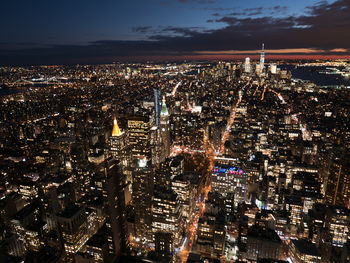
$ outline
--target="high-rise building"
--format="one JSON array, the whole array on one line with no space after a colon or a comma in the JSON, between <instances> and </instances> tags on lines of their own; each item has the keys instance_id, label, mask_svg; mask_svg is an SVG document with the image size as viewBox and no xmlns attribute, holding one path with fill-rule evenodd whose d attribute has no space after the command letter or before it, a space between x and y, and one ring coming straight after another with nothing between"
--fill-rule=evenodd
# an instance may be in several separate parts
<instances>
[{"instance_id":1,"label":"high-rise building","mask_svg":"<svg viewBox=\"0 0 350 263\"><path fill-rule=\"evenodd\" d=\"M105 224L103 227L99 229L99 231L88 240L85 246L85 251L84 256L91 256L89 257L93 259L93 262L99 263L106 262L107 259L109 254L108 253L108 245L106 237L106 229ZM80 262L75 257L76 263ZM85 262L87 262L82 260L81 262Z\"/></svg>"},{"instance_id":2,"label":"high-rise building","mask_svg":"<svg viewBox=\"0 0 350 263\"><path fill-rule=\"evenodd\" d=\"M161 135L164 146L165 155L166 157L170 155L170 149L171 143L170 134L169 115L168 110L166 104L165 97L163 97L162 104L161 112L160 117L160 121Z\"/></svg>"},{"instance_id":3,"label":"high-rise building","mask_svg":"<svg viewBox=\"0 0 350 263\"><path fill-rule=\"evenodd\" d=\"M283 245L281 240L275 231L271 229L262 227L257 225L255 225L248 229L247 242L247 247L246 258L251 261L255 262L254 261L260 258L266 258L274 260L282 260L282 249Z\"/></svg>"},{"instance_id":4,"label":"high-rise building","mask_svg":"<svg viewBox=\"0 0 350 263\"><path fill-rule=\"evenodd\" d=\"M161 102L161 91L158 89L153 89L154 93L154 99L155 115L155 122L156 126L159 126L160 122L161 108L162 107Z\"/></svg>"},{"instance_id":5,"label":"high-rise building","mask_svg":"<svg viewBox=\"0 0 350 263\"><path fill-rule=\"evenodd\" d=\"M349 206L350 194L350 167L349 158L346 157L342 158L335 158L331 164L328 176L326 183L327 187L326 188L326 199L328 204L335 205L340 205L340 206L344 205Z\"/></svg>"},{"instance_id":6,"label":"high-rise building","mask_svg":"<svg viewBox=\"0 0 350 263\"><path fill-rule=\"evenodd\" d=\"M17 240L21 245L25 251L31 250L32 251L39 251L44 245L42 235L44 231L45 227L48 227L45 223L40 220L40 204L37 199L30 204L26 206L16 213L11 220L10 223L11 228L16 235L17 236Z\"/></svg>"},{"instance_id":7,"label":"high-rise building","mask_svg":"<svg viewBox=\"0 0 350 263\"><path fill-rule=\"evenodd\" d=\"M301 240L292 240L289 244L289 255L291 259L292 262L299 263L305 262L308 263L320 263L321 261L321 255L319 250L313 243L306 240L305 240L299 239Z\"/></svg>"},{"instance_id":8,"label":"high-rise building","mask_svg":"<svg viewBox=\"0 0 350 263\"><path fill-rule=\"evenodd\" d=\"M109 156L118 159L121 163L124 169L128 166L127 145L127 140L126 133L121 131L120 129L116 118L114 118L113 124L113 128L111 136L109 138Z\"/></svg>"},{"instance_id":9,"label":"high-rise building","mask_svg":"<svg viewBox=\"0 0 350 263\"><path fill-rule=\"evenodd\" d=\"M250 59L248 56L247 58L245 58L244 70L246 73L250 73L251 70Z\"/></svg>"},{"instance_id":10,"label":"high-rise building","mask_svg":"<svg viewBox=\"0 0 350 263\"><path fill-rule=\"evenodd\" d=\"M265 54L264 47L264 42L262 45L262 49L260 57L260 68L261 74L264 70Z\"/></svg>"},{"instance_id":11,"label":"high-rise building","mask_svg":"<svg viewBox=\"0 0 350 263\"><path fill-rule=\"evenodd\" d=\"M151 239L152 213L152 206L153 184L153 170L148 166L146 161L139 161L133 168L132 176L133 178L132 191L133 203L135 204L134 208L135 214L135 235L136 239L142 241Z\"/></svg>"},{"instance_id":12,"label":"high-rise building","mask_svg":"<svg viewBox=\"0 0 350 263\"><path fill-rule=\"evenodd\" d=\"M123 250L125 250L128 245L128 232L126 219L125 198L126 185L125 184L124 176L121 172L120 161L113 158L108 158L103 164L104 177L103 182L103 195L105 202L105 212L107 216L106 224L107 226L108 243L109 249L110 254L114 254L117 258Z\"/></svg>"},{"instance_id":13,"label":"high-rise building","mask_svg":"<svg viewBox=\"0 0 350 263\"><path fill-rule=\"evenodd\" d=\"M83 207L74 205L71 205L64 210L56 216L57 223L59 228L59 232L60 232L62 236L62 240L65 251L67 255L67 260L72 259L73 255L77 253L95 232L97 230L94 224L94 212Z\"/></svg>"},{"instance_id":14,"label":"high-rise building","mask_svg":"<svg viewBox=\"0 0 350 263\"><path fill-rule=\"evenodd\" d=\"M350 237L350 210L347 209L343 207L340 207L330 206L327 212L326 221L326 225L329 230L331 237L331 242L333 246L343 247L348 241Z\"/></svg>"},{"instance_id":15,"label":"high-rise building","mask_svg":"<svg viewBox=\"0 0 350 263\"><path fill-rule=\"evenodd\" d=\"M159 232L155 233L155 250L158 260L164 260L164 262L171 262L172 257L174 249L173 240L173 234L168 232Z\"/></svg>"},{"instance_id":16,"label":"high-rise building","mask_svg":"<svg viewBox=\"0 0 350 263\"><path fill-rule=\"evenodd\" d=\"M120 157L121 151L125 149L126 144L125 137L125 133L120 130L118 123L116 118L114 118L113 123L113 128L111 136L109 138L110 151L110 155L116 158L119 157Z\"/></svg>"},{"instance_id":17,"label":"high-rise building","mask_svg":"<svg viewBox=\"0 0 350 263\"><path fill-rule=\"evenodd\" d=\"M151 162L152 153L151 144L151 130L152 126L148 116L133 116L128 119L128 142L129 154L132 162L136 161L140 159L144 159L146 157L147 162Z\"/></svg>"},{"instance_id":18,"label":"high-rise building","mask_svg":"<svg viewBox=\"0 0 350 263\"><path fill-rule=\"evenodd\" d=\"M212 257L219 258L223 254L225 241L225 235L226 233L225 228L224 217L216 216L209 214L204 214L204 216L199 218L198 224L197 235L196 248L198 253L199 253L204 257Z\"/></svg>"},{"instance_id":19,"label":"high-rise building","mask_svg":"<svg viewBox=\"0 0 350 263\"><path fill-rule=\"evenodd\" d=\"M163 187L157 187L154 191L153 204L152 211L153 209L153 214L152 229L154 234L158 232L168 232L173 234L171 242L176 246L180 243L182 236L182 213L180 203L176 193Z\"/></svg>"},{"instance_id":20,"label":"high-rise building","mask_svg":"<svg viewBox=\"0 0 350 263\"><path fill-rule=\"evenodd\" d=\"M191 184L189 176L186 176L182 174L181 175L175 176L171 181L171 187L174 192L178 195L181 205L183 209L183 217L187 219L188 223L189 222L193 211L192 211L195 206L195 190L192 184Z\"/></svg>"},{"instance_id":21,"label":"high-rise building","mask_svg":"<svg viewBox=\"0 0 350 263\"><path fill-rule=\"evenodd\" d=\"M228 165L224 165L217 163L213 170L212 179L212 191L220 193L224 197L233 192L235 206L242 202L246 202L247 182L247 174L241 169L236 167L232 167Z\"/></svg>"},{"instance_id":22,"label":"high-rise building","mask_svg":"<svg viewBox=\"0 0 350 263\"><path fill-rule=\"evenodd\" d=\"M255 69L255 73L259 75L260 75L262 70L261 69L261 65L260 64L256 64Z\"/></svg>"},{"instance_id":23,"label":"high-rise building","mask_svg":"<svg viewBox=\"0 0 350 263\"><path fill-rule=\"evenodd\" d=\"M275 64L271 64L270 67L270 73L272 74L276 74L277 72L277 65Z\"/></svg>"}]
</instances>

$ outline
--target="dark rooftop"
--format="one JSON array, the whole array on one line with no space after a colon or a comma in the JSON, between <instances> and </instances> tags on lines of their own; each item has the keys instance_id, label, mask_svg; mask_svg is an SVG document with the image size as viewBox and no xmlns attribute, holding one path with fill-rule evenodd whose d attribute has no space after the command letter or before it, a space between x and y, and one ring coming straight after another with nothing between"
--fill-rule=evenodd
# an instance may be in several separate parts
<instances>
[{"instance_id":1,"label":"dark rooftop","mask_svg":"<svg viewBox=\"0 0 350 263\"><path fill-rule=\"evenodd\" d=\"M303 254L311 255L316 256L320 256L320 252L317 247L313 243L303 239L299 239L301 240L291 240L291 241L299 252Z\"/></svg>"}]
</instances>

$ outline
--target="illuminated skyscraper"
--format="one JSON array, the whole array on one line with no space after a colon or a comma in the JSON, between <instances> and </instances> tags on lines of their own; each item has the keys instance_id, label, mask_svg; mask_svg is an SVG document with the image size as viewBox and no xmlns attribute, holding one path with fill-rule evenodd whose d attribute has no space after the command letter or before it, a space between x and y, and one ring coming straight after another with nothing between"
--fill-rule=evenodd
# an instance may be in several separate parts
<instances>
[{"instance_id":1,"label":"illuminated skyscraper","mask_svg":"<svg viewBox=\"0 0 350 263\"><path fill-rule=\"evenodd\" d=\"M169 156L170 152L170 147L171 143L170 134L169 115L166 104L165 98L163 96L161 112L160 117L160 121L161 135L164 146L165 152L165 156Z\"/></svg>"},{"instance_id":2,"label":"illuminated skyscraper","mask_svg":"<svg viewBox=\"0 0 350 263\"><path fill-rule=\"evenodd\" d=\"M161 94L160 90L156 89L152 89L154 90L154 94L155 112L155 120L156 126L159 126L160 122L161 108L162 107L161 102Z\"/></svg>"},{"instance_id":3,"label":"illuminated skyscraper","mask_svg":"<svg viewBox=\"0 0 350 263\"><path fill-rule=\"evenodd\" d=\"M153 213L152 230L155 235L158 232L166 232L172 234L172 238L171 242L177 246L181 240L183 232L182 231L183 224L182 223L182 212L179 199L177 195L173 190L160 186L154 189L153 202L152 206Z\"/></svg>"},{"instance_id":4,"label":"illuminated skyscraper","mask_svg":"<svg viewBox=\"0 0 350 263\"><path fill-rule=\"evenodd\" d=\"M350 226L350 215L349 210L343 207L335 206L330 206L327 212L326 219L326 225L329 230L331 237L331 242L333 246L342 247L348 242Z\"/></svg>"},{"instance_id":5,"label":"illuminated skyscraper","mask_svg":"<svg viewBox=\"0 0 350 263\"><path fill-rule=\"evenodd\" d=\"M328 204L335 205L345 206L350 207L349 203L350 193L350 165L348 161L348 155L344 155L346 156L342 158L334 158L333 162L332 162L326 183L327 187L326 188L326 199Z\"/></svg>"},{"instance_id":6,"label":"illuminated skyscraper","mask_svg":"<svg viewBox=\"0 0 350 263\"><path fill-rule=\"evenodd\" d=\"M114 118L112 134L109 138L109 150L110 156L119 160L125 168L127 165L127 161L126 154L127 156L126 149L126 133L121 131L118 125L117 119L115 118Z\"/></svg>"},{"instance_id":7,"label":"illuminated skyscraper","mask_svg":"<svg viewBox=\"0 0 350 263\"><path fill-rule=\"evenodd\" d=\"M80 250L87 241L94 233L97 229L94 223L94 216L92 211L81 206L71 205L64 210L56 216L56 220L58 225L59 230L62 236L62 239L65 251L67 255L66 262L69 262L69 259Z\"/></svg>"},{"instance_id":8,"label":"illuminated skyscraper","mask_svg":"<svg viewBox=\"0 0 350 263\"><path fill-rule=\"evenodd\" d=\"M232 192L234 197L234 202L236 206L241 203L246 201L247 181L247 175L242 169L217 163L214 167L212 175L212 191L220 193L224 198Z\"/></svg>"},{"instance_id":9,"label":"illuminated skyscraper","mask_svg":"<svg viewBox=\"0 0 350 263\"><path fill-rule=\"evenodd\" d=\"M261 74L264 70L265 54L264 49L264 42L262 45L262 49L260 57L260 68Z\"/></svg>"},{"instance_id":10,"label":"illuminated skyscraper","mask_svg":"<svg viewBox=\"0 0 350 263\"><path fill-rule=\"evenodd\" d=\"M273 74L277 74L277 65L275 64L271 64L270 67L270 73Z\"/></svg>"},{"instance_id":11,"label":"illuminated skyscraper","mask_svg":"<svg viewBox=\"0 0 350 263\"><path fill-rule=\"evenodd\" d=\"M244 68L244 72L249 73L250 73L251 70L250 59L248 56L245 60Z\"/></svg>"},{"instance_id":12,"label":"illuminated skyscraper","mask_svg":"<svg viewBox=\"0 0 350 263\"><path fill-rule=\"evenodd\" d=\"M121 132L117 122L116 118L114 118L113 126L112 135L113 137L117 137L121 135Z\"/></svg>"},{"instance_id":13,"label":"illuminated skyscraper","mask_svg":"<svg viewBox=\"0 0 350 263\"><path fill-rule=\"evenodd\" d=\"M135 205L135 237L139 240L146 239L148 240L152 237L148 234L151 234L152 214L152 206L153 184L153 170L147 165L147 161L141 159L134 167L132 173L133 182L132 187L132 193L133 201Z\"/></svg>"},{"instance_id":14,"label":"illuminated skyscraper","mask_svg":"<svg viewBox=\"0 0 350 263\"><path fill-rule=\"evenodd\" d=\"M135 160L144 159L145 156L148 163L151 161L152 154L151 143L151 130L152 126L148 116L133 116L128 119L128 145L130 158L131 158L133 163Z\"/></svg>"}]
</instances>

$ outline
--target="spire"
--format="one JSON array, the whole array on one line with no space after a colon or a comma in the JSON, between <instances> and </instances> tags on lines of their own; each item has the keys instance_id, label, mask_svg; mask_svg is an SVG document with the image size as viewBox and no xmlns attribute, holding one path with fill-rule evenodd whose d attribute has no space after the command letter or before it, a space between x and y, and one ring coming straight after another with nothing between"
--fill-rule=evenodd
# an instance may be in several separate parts
<instances>
[{"instance_id":1,"label":"spire","mask_svg":"<svg viewBox=\"0 0 350 263\"><path fill-rule=\"evenodd\" d=\"M168 115L169 115L168 112L166 104L165 98L164 95L162 101L161 116Z\"/></svg>"},{"instance_id":2,"label":"spire","mask_svg":"<svg viewBox=\"0 0 350 263\"><path fill-rule=\"evenodd\" d=\"M260 68L261 72L262 72L264 68L265 57L264 46L264 42L262 45L262 49L260 57L260 67L261 69Z\"/></svg>"},{"instance_id":3,"label":"spire","mask_svg":"<svg viewBox=\"0 0 350 263\"><path fill-rule=\"evenodd\" d=\"M118 125L117 120L118 119L114 118L114 122L112 123L114 123L113 127L112 134L113 137L120 136L121 134L121 132Z\"/></svg>"}]
</instances>

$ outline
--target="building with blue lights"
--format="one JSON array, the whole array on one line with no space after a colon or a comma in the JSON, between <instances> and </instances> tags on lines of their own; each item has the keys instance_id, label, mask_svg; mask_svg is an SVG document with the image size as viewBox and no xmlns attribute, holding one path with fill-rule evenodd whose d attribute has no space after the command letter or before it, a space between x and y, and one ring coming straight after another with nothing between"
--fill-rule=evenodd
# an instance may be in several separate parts
<instances>
[{"instance_id":1,"label":"building with blue lights","mask_svg":"<svg viewBox=\"0 0 350 263\"><path fill-rule=\"evenodd\" d=\"M227 197L228 195L233 193L234 201L235 206L239 205L238 204L246 201L247 183L247 174L241 169L235 166L223 165L217 163L214 167L212 175L212 191L220 193L223 197Z\"/></svg>"}]
</instances>

